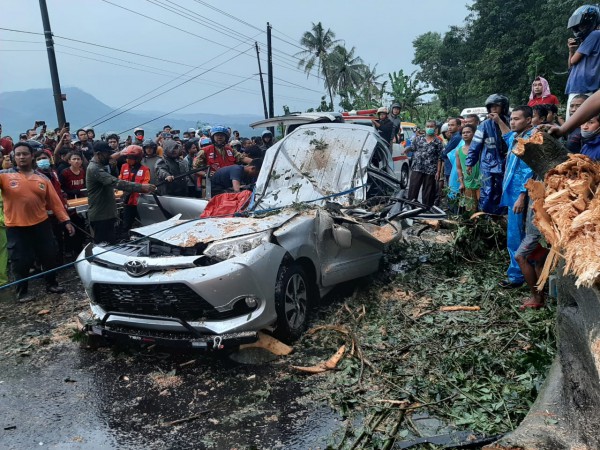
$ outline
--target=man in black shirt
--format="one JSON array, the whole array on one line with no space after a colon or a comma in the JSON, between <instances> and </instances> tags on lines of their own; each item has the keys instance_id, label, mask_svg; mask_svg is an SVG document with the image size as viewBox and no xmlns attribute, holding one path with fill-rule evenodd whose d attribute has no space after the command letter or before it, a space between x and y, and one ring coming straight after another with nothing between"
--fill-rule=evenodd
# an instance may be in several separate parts
<instances>
[{"instance_id":1,"label":"man in black shirt","mask_svg":"<svg viewBox=\"0 0 600 450\"><path fill-rule=\"evenodd\" d=\"M388 109L385 107L380 107L377 112L378 119L372 119L372 123L378 131L380 135L387 143L391 145L393 134L394 128L394 124L388 117Z\"/></svg>"}]
</instances>

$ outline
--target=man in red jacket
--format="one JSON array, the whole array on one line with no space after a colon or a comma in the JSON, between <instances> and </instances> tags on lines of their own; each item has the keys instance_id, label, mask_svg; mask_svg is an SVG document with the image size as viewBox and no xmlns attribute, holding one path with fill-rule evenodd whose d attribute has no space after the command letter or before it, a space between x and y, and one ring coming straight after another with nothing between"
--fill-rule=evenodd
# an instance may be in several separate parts
<instances>
[{"instance_id":1,"label":"man in red jacket","mask_svg":"<svg viewBox=\"0 0 600 450\"><path fill-rule=\"evenodd\" d=\"M135 183L144 184L149 184L151 176L149 168L141 163L143 155L143 150L141 146L135 145L130 145L123 150L122 154L126 159L126 163L122 165L119 177L119 179ZM123 230L130 230L136 218L140 219L137 208L139 193L132 192L127 194L124 199L123 226Z\"/></svg>"},{"instance_id":2,"label":"man in red jacket","mask_svg":"<svg viewBox=\"0 0 600 450\"><path fill-rule=\"evenodd\" d=\"M251 162L252 158L247 157L233 149L228 143L229 139L229 129L223 126L213 126L210 131L212 144L201 148L193 162L193 168L199 168L205 165L209 166L212 173L216 172L220 168L243 163L247 164ZM199 187L202 179L206 174L206 172L198 172L196 175L198 182Z\"/></svg>"}]
</instances>

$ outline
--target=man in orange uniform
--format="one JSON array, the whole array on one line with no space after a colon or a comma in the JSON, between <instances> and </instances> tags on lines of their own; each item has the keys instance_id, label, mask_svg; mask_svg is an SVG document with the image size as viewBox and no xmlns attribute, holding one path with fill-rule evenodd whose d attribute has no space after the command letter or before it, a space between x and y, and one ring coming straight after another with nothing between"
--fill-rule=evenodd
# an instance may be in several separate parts
<instances>
[{"instance_id":1,"label":"man in orange uniform","mask_svg":"<svg viewBox=\"0 0 600 450\"><path fill-rule=\"evenodd\" d=\"M47 211L51 210L60 223L64 225L70 236L74 236L75 230L59 197L48 178L34 169L34 148L26 142L18 142L14 149L15 168L0 171L0 186L3 196L9 253L12 267L16 280L26 278L36 258L40 261L44 270L51 270L57 266L58 250ZM65 290L57 284L56 275L53 271L45 276L47 293L61 293ZM22 282L16 286L17 300L23 302L33 300L33 296L28 295L28 282Z\"/></svg>"},{"instance_id":2,"label":"man in orange uniform","mask_svg":"<svg viewBox=\"0 0 600 450\"><path fill-rule=\"evenodd\" d=\"M123 150L122 154L126 159L126 163L122 165L119 177L120 180L124 180L130 182L142 184L149 184L151 176L149 168L141 163L143 155L143 150L141 146L135 145L130 145ZM123 230L130 230L136 218L140 219L137 208L139 193L132 192L127 194L124 200L123 225Z\"/></svg>"}]
</instances>

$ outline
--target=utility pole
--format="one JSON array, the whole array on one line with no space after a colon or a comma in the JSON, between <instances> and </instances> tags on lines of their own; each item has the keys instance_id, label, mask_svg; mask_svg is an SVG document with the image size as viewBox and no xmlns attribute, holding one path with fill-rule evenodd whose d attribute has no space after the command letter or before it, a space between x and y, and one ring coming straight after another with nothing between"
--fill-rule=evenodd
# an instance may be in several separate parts
<instances>
[{"instance_id":1,"label":"utility pole","mask_svg":"<svg viewBox=\"0 0 600 450\"><path fill-rule=\"evenodd\" d=\"M271 31L271 27L269 23L267 23L267 38L268 60L268 77L269 99L269 116L270 118L274 117L274 108L273 85L273 75L272 54Z\"/></svg>"},{"instance_id":2,"label":"utility pole","mask_svg":"<svg viewBox=\"0 0 600 450\"><path fill-rule=\"evenodd\" d=\"M269 118L267 107L267 105L264 85L262 69L261 68L261 63L259 53L259 47L257 42L255 40L255 45L258 63L260 82L263 104L264 111L264 115L265 119Z\"/></svg>"},{"instance_id":3,"label":"utility pole","mask_svg":"<svg viewBox=\"0 0 600 450\"><path fill-rule=\"evenodd\" d=\"M51 77L56 111L58 123L58 127L62 128L66 122L65 114L57 66L54 48L53 36L51 30L49 17L46 2L46 0L39 0L46 43Z\"/></svg>"}]
</instances>

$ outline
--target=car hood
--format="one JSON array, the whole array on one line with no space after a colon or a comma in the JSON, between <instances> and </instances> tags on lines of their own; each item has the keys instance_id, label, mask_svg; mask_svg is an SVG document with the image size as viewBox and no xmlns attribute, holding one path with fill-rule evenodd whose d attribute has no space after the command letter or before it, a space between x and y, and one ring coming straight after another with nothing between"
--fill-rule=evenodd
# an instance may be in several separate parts
<instances>
[{"instance_id":1,"label":"car hood","mask_svg":"<svg viewBox=\"0 0 600 450\"><path fill-rule=\"evenodd\" d=\"M151 237L156 240L172 245L182 247L193 247L198 244L207 244L214 241L256 233L279 227L299 213L292 211L283 211L278 214L264 217L242 217L197 219L181 221L178 216L169 220L132 230L137 235Z\"/></svg>"},{"instance_id":2,"label":"car hood","mask_svg":"<svg viewBox=\"0 0 600 450\"><path fill-rule=\"evenodd\" d=\"M364 126L348 124L314 124L301 126L267 151L255 189L256 199L254 210L286 207L298 202L311 202L316 205L323 204L326 196L341 204L350 204L350 197L360 201L365 198L367 177L367 166L379 141L378 136L371 130Z\"/></svg>"}]
</instances>

